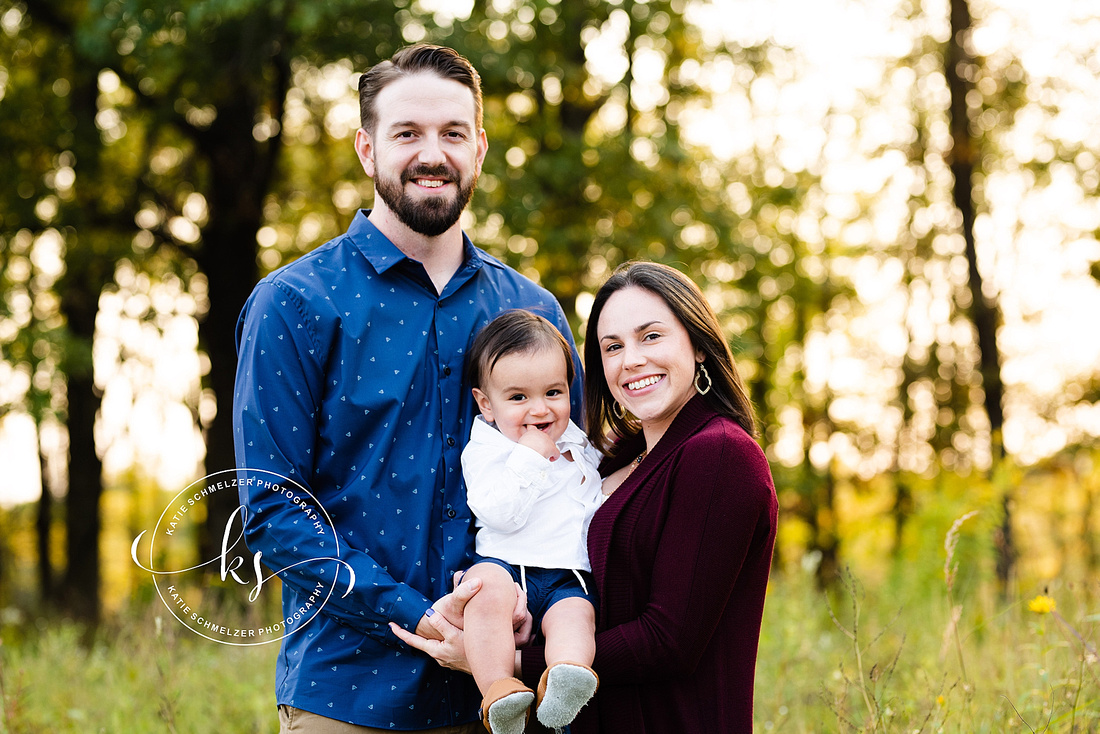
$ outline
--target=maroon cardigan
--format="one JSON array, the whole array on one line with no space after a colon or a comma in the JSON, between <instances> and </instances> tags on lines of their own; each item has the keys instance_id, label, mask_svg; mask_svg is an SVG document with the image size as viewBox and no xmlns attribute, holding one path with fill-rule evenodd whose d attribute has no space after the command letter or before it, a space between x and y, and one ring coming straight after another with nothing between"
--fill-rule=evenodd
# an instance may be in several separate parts
<instances>
[{"instance_id":1,"label":"maroon cardigan","mask_svg":"<svg viewBox=\"0 0 1100 734\"><path fill-rule=\"evenodd\" d=\"M573 724L572 734L738 734L752 731L753 686L760 627L777 523L777 501L768 463L756 442L736 423L715 413L704 399L696 395L682 410L650 454L598 510L589 529L588 547L599 600L594 668L601 679L598 693ZM606 476L639 454L645 443L640 435L627 440L616 457L606 460L600 470ZM546 666L542 647L523 651L523 678L533 687Z\"/></svg>"}]
</instances>

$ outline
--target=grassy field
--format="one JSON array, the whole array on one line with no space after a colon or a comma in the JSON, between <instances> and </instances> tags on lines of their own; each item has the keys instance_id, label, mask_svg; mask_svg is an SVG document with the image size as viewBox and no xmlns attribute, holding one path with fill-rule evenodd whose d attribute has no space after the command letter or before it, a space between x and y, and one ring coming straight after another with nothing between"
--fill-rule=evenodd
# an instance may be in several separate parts
<instances>
[{"instance_id":1,"label":"grassy field","mask_svg":"<svg viewBox=\"0 0 1100 734\"><path fill-rule=\"evenodd\" d=\"M278 724L273 701L274 656L278 645L252 648L228 647L200 638L182 626L162 608L149 607L148 613L108 625L88 640L81 629L67 622L42 623L29 630L4 629L0 651L4 717L0 724L0 732L14 734L78 732L135 733L278 732Z\"/></svg>"},{"instance_id":2,"label":"grassy field","mask_svg":"<svg viewBox=\"0 0 1100 734\"><path fill-rule=\"evenodd\" d=\"M809 732L1100 732L1100 661L1096 660L1098 584L1054 584L1043 594L1009 600L985 589L963 601L949 596L945 588L931 594L905 587L901 572L873 588L848 575L838 591L826 597L807 583L780 582L767 606L758 667L756 698L756 731Z\"/></svg>"},{"instance_id":3,"label":"grassy field","mask_svg":"<svg viewBox=\"0 0 1100 734\"><path fill-rule=\"evenodd\" d=\"M756 732L1100 732L1100 662L1096 658L1098 582L1053 584L1035 594L1005 599L972 579L956 578L949 595L946 581L937 588L916 584L900 562L892 573L870 584L848 573L831 595L817 591L810 572L799 570L778 573L767 601L757 680ZM144 611L108 625L88 641L76 626L60 622L5 626L0 651L4 711L0 732L19 734L34 732L276 732L278 727L272 699L274 646L232 648L199 639L154 605Z\"/></svg>"}]
</instances>

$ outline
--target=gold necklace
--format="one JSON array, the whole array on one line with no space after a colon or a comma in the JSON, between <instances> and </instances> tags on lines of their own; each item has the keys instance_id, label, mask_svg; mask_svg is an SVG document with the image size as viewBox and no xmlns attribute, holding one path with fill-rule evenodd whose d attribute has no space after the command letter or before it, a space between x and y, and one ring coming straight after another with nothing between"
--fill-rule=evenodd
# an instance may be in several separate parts
<instances>
[{"instance_id":1,"label":"gold necklace","mask_svg":"<svg viewBox=\"0 0 1100 734\"><path fill-rule=\"evenodd\" d=\"M626 474L616 487L610 491L604 491L603 493L605 497L609 497L618 487L622 485L633 472L634 470L648 454L648 450L646 450L628 464L628 470Z\"/></svg>"}]
</instances>

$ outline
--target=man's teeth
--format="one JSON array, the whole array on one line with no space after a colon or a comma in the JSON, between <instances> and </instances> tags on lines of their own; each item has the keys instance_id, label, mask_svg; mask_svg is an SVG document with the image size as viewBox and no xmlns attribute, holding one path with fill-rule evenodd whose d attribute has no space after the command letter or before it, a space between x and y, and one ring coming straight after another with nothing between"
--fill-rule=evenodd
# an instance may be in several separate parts
<instances>
[{"instance_id":1,"label":"man's teeth","mask_svg":"<svg viewBox=\"0 0 1100 734\"><path fill-rule=\"evenodd\" d=\"M631 390L637 390L650 385L654 384L660 380L661 376L651 376L633 382L627 383L627 388Z\"/></svg>"},{"instance_id":2,"label":"man's teeth","mask_svg":"<svg viewBox=\"0 0 1100 734\"><path fill-rule=\"evenodd\" d=\"M430 188L435 188L444 185L445 181L435 180L418 180L418 184L425 187Z\"/></svg>"}]
</instances>

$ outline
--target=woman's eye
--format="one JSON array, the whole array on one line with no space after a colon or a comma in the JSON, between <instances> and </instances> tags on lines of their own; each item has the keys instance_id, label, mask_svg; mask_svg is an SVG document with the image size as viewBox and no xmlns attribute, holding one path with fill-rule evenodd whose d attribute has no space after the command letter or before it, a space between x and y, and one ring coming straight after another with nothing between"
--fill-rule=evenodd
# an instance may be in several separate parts
<instances>
[{"instance_id":1,"label":"woman's eye","mask_svg":"<svg viewBox=\"0 0 1100 734\"><path fill-rule=\"evenodd\" d=\"M610 344L605 347L605 352L610 352L617 351L622 346L617 344Z\"/></svg>"}]
</instances>

